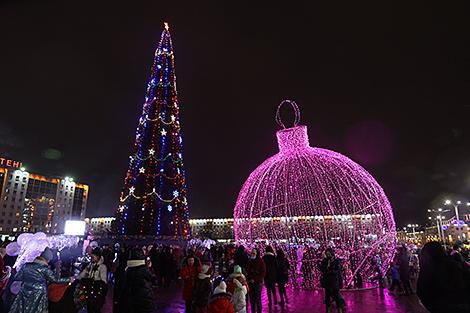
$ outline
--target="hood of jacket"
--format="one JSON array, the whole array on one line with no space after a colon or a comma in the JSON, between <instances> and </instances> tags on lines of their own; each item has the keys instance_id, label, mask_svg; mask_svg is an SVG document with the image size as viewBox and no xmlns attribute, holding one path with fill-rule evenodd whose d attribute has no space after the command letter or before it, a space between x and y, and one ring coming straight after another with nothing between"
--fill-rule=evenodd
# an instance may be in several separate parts
<instances>
[{"instance_id":1,"label":"hood of jacket","mask_svg":"<svg viewBox=\"0 0 470 313\"><path fill-rule=\"evenodd\" d=\"M230 301L231 301L231 294L224 292L223 292L212 295L209 301L209 305L211 313L212 312L226 312L228 306L232 305Z\"/></svg>"}]
</instances>

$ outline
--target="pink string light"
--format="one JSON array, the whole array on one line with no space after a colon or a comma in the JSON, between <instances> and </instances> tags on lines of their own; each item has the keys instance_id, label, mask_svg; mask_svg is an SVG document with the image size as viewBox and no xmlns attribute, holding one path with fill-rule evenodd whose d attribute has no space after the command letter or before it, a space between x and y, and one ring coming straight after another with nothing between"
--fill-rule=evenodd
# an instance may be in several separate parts
<instances>
[{"instance_id":1,"label":"pink string light","mask_svg":"<svg viewBox=\"0 0 470 313\"><path fill-rule=\"evenodd\" d=\"M359 275L365 281L371 281L377 275L375 262L380 258L382 274L387 270L393 257L396 241L395 225L392 208L382 188L366 170L345 156L329 150L310 147L306 125L283 129L276 132L280 152L262 163L249 177L240 191L234 211L234 229L237 242L249 246L263 246L268 244L284 250L292 265L292 283L298 287L313 288L319 287L320 274L317 265L326 247L333 247L338 257L342 259L345 272L345 285L351 285L355 277ZM297 125L300 114L296 105L291 103L295 111ZM279 106L276 120L284 128L279 113Z\"/></svg>"}]
</instances>

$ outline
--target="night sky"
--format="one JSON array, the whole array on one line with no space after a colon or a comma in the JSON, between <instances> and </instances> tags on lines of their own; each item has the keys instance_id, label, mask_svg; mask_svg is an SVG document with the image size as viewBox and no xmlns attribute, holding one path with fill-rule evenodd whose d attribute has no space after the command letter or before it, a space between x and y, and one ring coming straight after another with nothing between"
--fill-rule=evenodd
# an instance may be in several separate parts
<instances>
[{"instance_id":1,"label":"night sky","mask_svg":"<svg viewBox=\"0 0 470 313\"><path fill-rule=\"evenodd\" d=\"M398 225L424 222L426 208L439 206L445 197L470 201L470 79L469 23L463 8L438 6L425 2L404 7L387 5L383 3L362 5L351 1L345 6L335 2L320 5L292 4L281 7L233 1L221 1L190 6L172 1L122 2L95 1L88 3L65 4L44 1L3 1L0 7L0 155L22 160L31 172L72 177L91 186L88 216L110 215L114 213L126 170L156 45L160 37L163 21L169 21L174 45L184 145L184 157L189 189L189 203L192 217L231 217L238 192L250 172L265 159L277 152L275 110L281 99L295 99L302 109L301 122L308 126L311 145L331 149L347 155L367 169L383 187L394 208Z\"/></svg>"}]
</instances>

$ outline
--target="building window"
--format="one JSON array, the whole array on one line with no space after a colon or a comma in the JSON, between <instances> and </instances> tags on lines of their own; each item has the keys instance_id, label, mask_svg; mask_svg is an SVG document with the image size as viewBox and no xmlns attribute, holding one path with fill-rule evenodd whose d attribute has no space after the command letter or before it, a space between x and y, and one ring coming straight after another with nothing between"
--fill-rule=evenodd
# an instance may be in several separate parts
<instances>
[{"instance_id":1,"label":"building window","mask_svg":"<svg viewBox=\"0 0 470 313\"><path fill-rule=\"evenodd\" d=\"M7 224L11 225L9 224L11 224L11 220L7 220Z\"/></svg>"}]
</instances>

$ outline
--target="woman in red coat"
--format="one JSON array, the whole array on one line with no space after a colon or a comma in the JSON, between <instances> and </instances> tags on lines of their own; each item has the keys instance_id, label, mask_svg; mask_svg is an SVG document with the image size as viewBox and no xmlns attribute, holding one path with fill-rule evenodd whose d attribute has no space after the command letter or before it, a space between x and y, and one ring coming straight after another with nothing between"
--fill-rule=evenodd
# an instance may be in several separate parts
<instances>
[{"instance_id":1,"label":"woman in red coat","mask_svg":"<svg viewBox=\"0 0 470 313\"><path fill-rule=\"evenodd\" d=\"M181 271L181 277L183 281L183 300L185 301L186 309L186 313L191 312L191 303L193 291L194 283L196 277L199 272L199 267L195 265L195 261L194 257L188 257L185 261L183 267Z\"/></svg>"}]
</instances>

